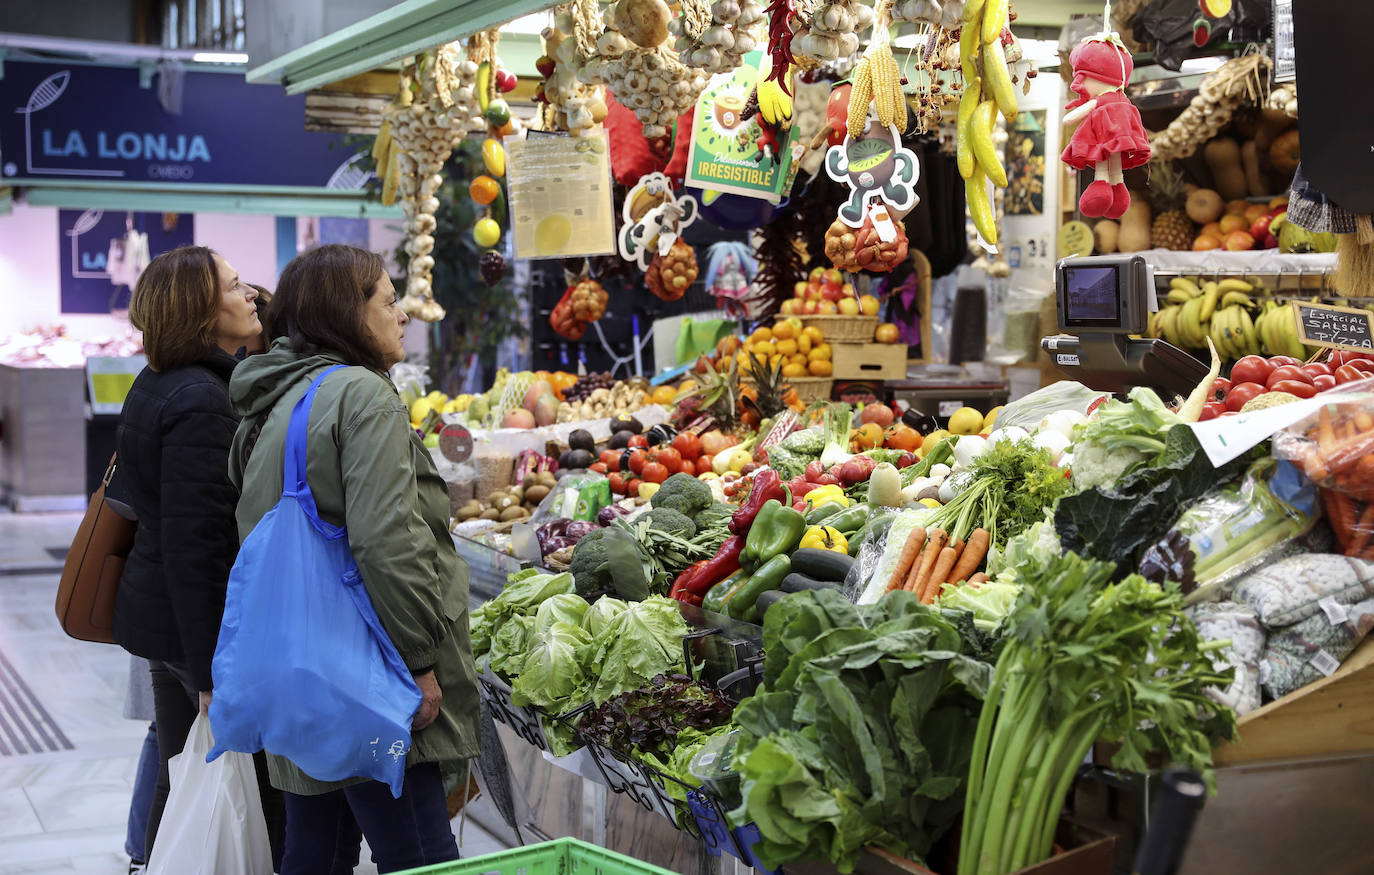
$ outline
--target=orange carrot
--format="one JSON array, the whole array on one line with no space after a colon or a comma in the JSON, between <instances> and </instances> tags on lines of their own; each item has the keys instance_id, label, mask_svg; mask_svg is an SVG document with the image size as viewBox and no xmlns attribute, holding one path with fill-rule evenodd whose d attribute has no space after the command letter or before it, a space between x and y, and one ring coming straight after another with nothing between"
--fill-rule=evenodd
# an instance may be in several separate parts
<instances>
[{"instance_id":1,"label":"orange carrot","mask_svg":"<svg viewBox=\"0 0 1374 875\"><path fill-rule=\"evenodd\" d=\"M973 584L979 584L990 581L988 575L982 572L979 572L969 577L967 582Z\"/></svg>"},{"instance_id":2,"label":"orange carrot","mask_svg":"<svg viewBox=\"0 0 1374 875\"><path fill-rule=\"evenodd\" d=\"M921 601L925 604L931 604L939 593L943 583L947 581L957 559L957 553L953 548L947 546L941 550L939 555L925 584L921 596Z\"/></svg>"},{"instance_id":3,"label":"orange carrot","mask_svg":"<svg viewBox=\"0 0 1374 875\"><path fill-rule=\"evenodd\" d=\"M935 528L928 533L928 539L919 560L913 568L905 583L906 590L920 594L925 580L939 553L948 543L948 534L943 529Z\"/></svg>"},{"instance_id":4,"label":"orange carrot","mask_svg":"<svg viewBox=\"0 0 1374 875\"><path fill-rule=\"evenodd\" d=\"M926 533L924 528L918 526L912 530L904 544L897 563L887 585L885 593L902 587L921 548L924 544L926 539Z\"/></svg>"},{"instance_id":5,"label":"orange carrot","mask_svg":"<svg viewBox=\"0 0 1374 875\"><path fill-rule=\"evenodd\" d=\"M1335 431L1331 411L1332 405L1325 405L1320 409L1316 439L1321 450L1327 448L1335 444Z\"/></svg>"},{"instance_id":6,"label":"orange carrot","mask_svg":"<svg viewBox=\"0 0 1374 875\"><path fill-rule=\"evenodd\" d=\"M1371 535L1374 535L1374 503L1366 504L1358 520L1354 523L1351 535L1351 543L1346 554L1359 558L1364 558L1371 539Z\"/></svg>"},{"instance_id":7,"label":"orange carrot","mask_svg":"<svg viewBox=\"0 0 1374 875\"><path fill-rule=\"evenodd\" d=\"M975 572L983 561L990 547L990 534L986 529L976 528L970 536L968 547L953 570L950 577L951 581L957 582L966 579Z\"/></svg>"}]
</instances>

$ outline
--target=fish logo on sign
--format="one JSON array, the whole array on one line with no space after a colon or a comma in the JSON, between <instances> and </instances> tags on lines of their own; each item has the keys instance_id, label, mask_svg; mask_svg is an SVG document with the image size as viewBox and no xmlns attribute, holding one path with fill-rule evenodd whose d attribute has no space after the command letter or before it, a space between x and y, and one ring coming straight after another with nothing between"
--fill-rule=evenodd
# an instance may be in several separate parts
<instances>
[{"instance_id":1,"label":"fish logo on sign","mask_svg":"<svg viewBox=\"0 0 1374 875\"><path fill-rule=\"evenodd\" d=\"M39 167L34 165L32 158L35 151L32 133L32 115L53 105L62 95L70 82L71 71L63 70L44 79L31 93L25 106L16 108L15 112L24 115L25 137L25 165L28 173L46 173L78 176L101 177L124 177L124 170L114 170Z\"/></svg>"}]
</instances>

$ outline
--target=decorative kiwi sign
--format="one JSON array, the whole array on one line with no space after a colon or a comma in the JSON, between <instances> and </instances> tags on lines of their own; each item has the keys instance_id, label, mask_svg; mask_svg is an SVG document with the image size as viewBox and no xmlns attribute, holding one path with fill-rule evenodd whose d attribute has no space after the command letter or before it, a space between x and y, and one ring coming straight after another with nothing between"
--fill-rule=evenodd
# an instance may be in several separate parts
<instances>
[{"instance_id":1,"label":"decorative kiwi sign","mask_svg":"<svg viewBox=\"0 0 1374 875\"><path fill-rule=\"evenodd\" d=\"M347 190L363 188L370 175L355 164L365 154L348 146L343 135L303 130L304 97L285 95L280 88L247 84L240 74L185 72L180 113L169 113L159 101L157 88L142 87L138 68L55 64L7 60L0 81L0 141L4 147L0 175L6 180L76 180L117 184L157 182L186 185L303 186Z\"/></svg>"},{"instance_id":2,"label":"decorative kiwi sign","mask_svg":"<svg viewBox=\"0 0 1374 875\"><path fill-rule=\"evenodd\" d=\"M915 154L903 146L895 126L884 128L875 122L857 139L846 136L843 142L830 148L826 155L825 166L827 173L832 179L850 187L850 197L838 210L838 218L852 228L860 228L876 202L885 203L893 217L903 216L913 208L919 200L914 188L919 175L919 164Z\"/></svg>"}]
</instances>

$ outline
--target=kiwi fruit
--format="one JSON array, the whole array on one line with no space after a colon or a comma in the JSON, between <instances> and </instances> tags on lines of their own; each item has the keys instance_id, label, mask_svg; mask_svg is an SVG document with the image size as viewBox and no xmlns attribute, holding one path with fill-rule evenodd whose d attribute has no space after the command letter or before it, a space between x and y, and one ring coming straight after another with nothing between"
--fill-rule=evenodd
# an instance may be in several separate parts
<instances>
[{"instance_id":1,"label":"kiwi fruit","mask_svg":"<svg viewBox=\"0 0 1374 875\"><path fill-rule=\"evenodd\" d=\"M494 521L500 521L501 517L501 512L493 507L491 507L484 510L480 515L479 519Z\"/></svg>"},{"instance_id":2,"label":"kiwi fruit","mask_svg":"<svg viewBox=\"0 0 1374 875\"><path fill-rule=\"evenodd\" d=\"M500 514L500 521L504 522L508 521L521 519L529 515L525 508L518 506L511 506L504 509Z\"/></svg>"}]
</instances>

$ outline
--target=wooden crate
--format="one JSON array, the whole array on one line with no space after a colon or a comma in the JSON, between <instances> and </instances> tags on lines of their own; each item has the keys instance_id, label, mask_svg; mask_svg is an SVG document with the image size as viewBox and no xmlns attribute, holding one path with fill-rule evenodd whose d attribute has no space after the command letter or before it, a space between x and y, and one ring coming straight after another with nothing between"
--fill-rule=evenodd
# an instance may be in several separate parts
<instances>
[{"instance_id":1,"label":"wooden crate","mask_svg":"<svg viewBox=\"0 0 1374 875\"><path fill-rule=\"evenodd\" d=\"M1346 660L1336 672L1238 719L1238 743L1221 745L1214 750L1214 760L1218 766L1243 765L1266 761L1309 759L1368 754L1374 751L1374 639L1366 639Z\"/></svg>"},{"instance_id":2,"label":"wooden crate","mask_svg":"<svg viewBox=\"0 0 1374 875\"><path fill-rule=\"evenodd\" d=\"M834 375L837 379L864 379L897 380L905 379L907 375L907 348L904 344L864 343L837 343L831 343Z\"/></svg>"}]
</instances>

